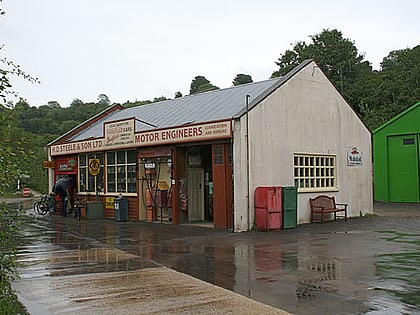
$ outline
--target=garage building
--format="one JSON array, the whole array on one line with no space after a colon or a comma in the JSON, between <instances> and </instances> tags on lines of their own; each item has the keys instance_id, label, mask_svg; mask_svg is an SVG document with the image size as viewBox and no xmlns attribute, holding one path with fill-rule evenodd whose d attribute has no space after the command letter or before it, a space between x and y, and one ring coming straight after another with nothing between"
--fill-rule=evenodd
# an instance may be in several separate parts
<instances>
[{"instance_id":1,"label":"garage building","mask_svg":"<svg viewBox=\"0 0 420 315\"><path fill-rule=\"evenodd\" d=\"M395 202L420 202L420 165L419 161L420 151L419 143L420 137L420 102L418 102L373 131L374 181L375 193L374 198L376 201Z\"/></svg>"},{"instance_id":2,"label":"garage building","mask_svg":"<svg viewBox=\"0 0 420 315\"><path fill-rule=\"evenodd\" d=\"M78 182L73 194L102 202L104 218L114 219L114 199L121 197L128 200L128 220L168 223L210 222L214 227L243 231L252 229L255 223L254 196L257 187L266 186L297 187L297 223L310 222L309 198L322 194L334 196L338 202L349 203L349 216L371 213L373 204L371 153L371 134L352 108L313 60L307 60L282 77L130 108L114 105L73 129L49 144L49 159L54 161L54 169L50 169L50 186L63 175L71 176Z\"/></svg>"}]
</instances>

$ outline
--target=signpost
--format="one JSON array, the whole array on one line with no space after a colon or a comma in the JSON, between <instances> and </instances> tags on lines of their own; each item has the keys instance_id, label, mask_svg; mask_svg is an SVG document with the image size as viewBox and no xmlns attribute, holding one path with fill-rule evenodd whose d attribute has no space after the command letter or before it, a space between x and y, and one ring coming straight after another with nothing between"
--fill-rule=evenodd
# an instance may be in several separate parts
<instances>
[{"instance_id":1,"label":"signpost","mask_svg":"<svg viewBox=\"0 0 420 315\"><path fill-rule=\"evenodd\" d=\"M30 188L26 187L22 190L22 196L25 197L29 197L31 193L31 192Z\"/></svg>"}]
</instances>

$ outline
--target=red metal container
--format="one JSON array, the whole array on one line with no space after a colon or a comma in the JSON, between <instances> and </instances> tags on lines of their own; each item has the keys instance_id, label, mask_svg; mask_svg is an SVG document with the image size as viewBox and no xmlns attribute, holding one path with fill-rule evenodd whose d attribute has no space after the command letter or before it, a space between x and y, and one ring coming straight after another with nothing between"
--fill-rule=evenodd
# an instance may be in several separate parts
<instances>
[{"instance_id":1,"label":"red metal container","mask_svg":"<svg viewBox=\"0 0 420 315\"><path fill-rule=\"evenodd\" d=\"M280 230L282 226L282 191L280 186L269 186L265 187L257 187L255 191L255 198L254 196L255 204L255 221L257 230L261 231L276 230Z\"/></svg>"}]
</instances>

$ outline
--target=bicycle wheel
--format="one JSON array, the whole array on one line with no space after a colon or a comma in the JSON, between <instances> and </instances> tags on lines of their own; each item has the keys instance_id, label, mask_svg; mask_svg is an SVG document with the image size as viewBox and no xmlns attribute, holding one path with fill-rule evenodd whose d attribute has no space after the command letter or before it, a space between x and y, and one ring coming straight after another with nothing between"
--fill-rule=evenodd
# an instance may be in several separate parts
<instances>
[{"instance_id":1,"label":"bicycle wheel","mask_svg":"<svg viewBox=\"0 0 420 315\"><path fill-rule=\"evenodd\" d=\"M74 209L73 207L74 213L74 218L78 220L79 222L81 219L81 211L80 207L75 207Z\"/></svg>"},{"instance_id":2,"label":"bicycle wheel","mask_svg":"<svg viewBox=\"0 0 420 315\"><path fill-rule=\"evenodd\" d=\"M39 210L40 202L41 201L36 201L33 206L34 207L34 211L36 214L40 214Z\"/></svg>"},{"instance_id":3,"label":"bicycle wheel","mask_svg":"<svg viewBox=\"0 0 420 315\"><path fill-rule=\"evenodd\" d=\"M39 213L42 215L46 215L49 211L49 207L47 202L45 201L43 202L41 202L39 206Z\"/></svg>"}]
</instances>

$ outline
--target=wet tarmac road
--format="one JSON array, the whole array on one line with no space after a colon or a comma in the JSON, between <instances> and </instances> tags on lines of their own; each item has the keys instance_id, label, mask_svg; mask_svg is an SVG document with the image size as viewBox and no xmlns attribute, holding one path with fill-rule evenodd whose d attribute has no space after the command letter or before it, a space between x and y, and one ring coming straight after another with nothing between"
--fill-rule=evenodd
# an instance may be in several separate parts
<instances>
[{"instance_id":1,"label":"wet tarmac road","mask_svg":"<svg viewBox=\"0 0 420 315\"><path fill-rule=\"evenodd\" d=\"M172 269L290 313L302 314L420 314L420 204L375 204L375 210L379 217L361 218L318 224L301 225L296 229L273 232L232 233L227 231L189 225L166 225L104 220L78 221L57 216L38 217L26 225L19 250L19 265L22 279L14 283L24 304L39 303L33 308L43 312L40 308L43 304L51 314L77 313L96 314L101 304L112 303L120 313L139 314L140 310L124 308L140 296L143 302L147 300L153 305L153 300L159 291L158 305L164 297L167 303L182 304L171 313L219 313L234 309L233 305L222 310L206 301L197 303L197 297L190 301L180 299L173 293L193 282L193 278L173 272ZM226 290L213 296L214 286L207 291L200 289L200 298L212 296L212 301L227 295ZM92 282L108 290L84 294ZM146 281L153 276L160 281L154 284ZM122 279L138 279L135 286ZM156 308L153 312L162 313L169 310ZM199 287L189 287L189 295ZM274 309L254 312L274 313ZM173 281L186 276L178 284Z\"/></svg>"}]
</instances>

